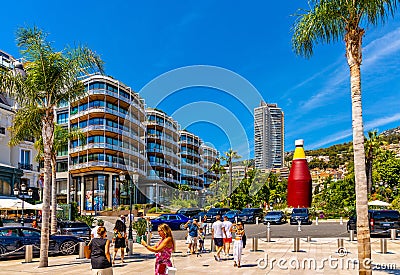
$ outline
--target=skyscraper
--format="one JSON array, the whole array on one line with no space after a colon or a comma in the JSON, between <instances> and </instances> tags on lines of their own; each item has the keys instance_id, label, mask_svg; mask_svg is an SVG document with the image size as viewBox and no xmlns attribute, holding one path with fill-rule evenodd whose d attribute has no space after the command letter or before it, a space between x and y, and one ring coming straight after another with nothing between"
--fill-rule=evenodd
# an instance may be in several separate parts
<instances>
[{"instance_id":1,"label":"skyscraper","mask_svg":"<svg viewBox=\"0 0 400 275\"><path fill-rule=\"evenodd\" d=\"M284 114L281 108L278 107L277 104L269 104L261 100L260 106L254 109L254 149L255 167L258 169L265 169L282 168L284 160Z\"/></svg>"}]
</instances>

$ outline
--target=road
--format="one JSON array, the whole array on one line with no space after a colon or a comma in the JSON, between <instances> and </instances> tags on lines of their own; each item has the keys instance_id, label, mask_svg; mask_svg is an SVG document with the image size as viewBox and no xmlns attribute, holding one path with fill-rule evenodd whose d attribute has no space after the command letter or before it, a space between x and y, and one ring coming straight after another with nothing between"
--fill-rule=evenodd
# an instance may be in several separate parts
<instances>
[{"instance_id":1,"label":"road","mask_svg":"<svg viewBox=\"0 0 400 275\"><path fill-rule=\"evenodd\" d=\"M350 236L346 229L346 222L343 222L343 225L340 225L340 222L320 222L317 226L314 221L314 223L310 225L302 225L299 233L297 225L291 225L288 223L280 225L270 225L271 238L289 238L298 237L305 238L310 235L313 238L332 238L345 237ZM265 238L266 236L267 226L262 224L257 225L253 224L245 224L245 228L247 237L249 238L257 236L261 238ZM186 232L178 230L174 230L173 233L175 239L182 240L185 238Z\"/></svg>"}]
</instances>

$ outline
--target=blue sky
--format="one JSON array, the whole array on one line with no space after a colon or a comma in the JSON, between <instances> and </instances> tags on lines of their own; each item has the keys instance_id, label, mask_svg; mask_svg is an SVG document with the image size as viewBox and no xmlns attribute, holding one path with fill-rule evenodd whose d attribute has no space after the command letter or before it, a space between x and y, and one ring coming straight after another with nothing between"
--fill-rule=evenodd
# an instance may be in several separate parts
<instances>
[{"instance_id":1,"label":"blue sky","mask_svg":"<svg viewBox=\"0 0 400 275\"><path fill-rule=\"evenodd\" d=\"M15 45L15 33L18 27L36 25L50 33L49 38L57 49L61 49L67 44L85 44L100 54L105 62L106 73L123 82L141 94L149 106L161 109L174 117L185 128L197 134L206 142L211 144L221 151L226 151L231 147L245 158L253 156L253 109L263 100L269 103L277 103L285 112L285 150L293 150L295 139L304 138L306 150L351 141L351 109L349 75L343 42L317 46L311 59L295 56L291 47L293 16L297 9L307 7L307 1L254 1L250 2L236 1L78 1L57 2L53 1L23 1L2 2L2 23L0 33L0 48L18 58L18 50ZM400 18L397 14L395 19L391 20L384 26L367 28L363 43L362 87L363 97L363 110L365 130L376 129L380 132L400 125L400 36Z\"/></svg>"}]
</instances>

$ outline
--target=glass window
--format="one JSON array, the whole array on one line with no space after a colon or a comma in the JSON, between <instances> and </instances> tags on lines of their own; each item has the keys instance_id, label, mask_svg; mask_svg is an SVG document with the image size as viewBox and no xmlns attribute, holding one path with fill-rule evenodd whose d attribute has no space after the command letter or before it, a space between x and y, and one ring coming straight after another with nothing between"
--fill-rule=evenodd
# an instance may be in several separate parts
<instances>
[{"instance_id":1,"label":"glass window","mask_svg":"<svg viewBox=\"0 0 400 275\"><path fill-rule=\"evenodd\" d=\"M61 114L57 114L57 123L59 124L63 124L68 123L68 113L59 113Z\"/></svg>"}]
</instances>

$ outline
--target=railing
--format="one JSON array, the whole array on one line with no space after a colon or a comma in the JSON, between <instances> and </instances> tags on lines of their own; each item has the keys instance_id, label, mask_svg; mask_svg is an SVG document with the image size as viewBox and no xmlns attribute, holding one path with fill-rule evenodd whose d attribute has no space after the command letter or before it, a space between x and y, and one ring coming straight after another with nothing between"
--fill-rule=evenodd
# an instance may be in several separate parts
<instances>
[{"instance_id":1,"label":"railing","mask_svg":"<svg viewBox=\"0 0 400 275\"><path fill-rule=\"evenodd\" d=\"M18 164L18 168L24 170L29 170L33 171L33 164L19 163Z\"/></svg>"}]
</instances>

